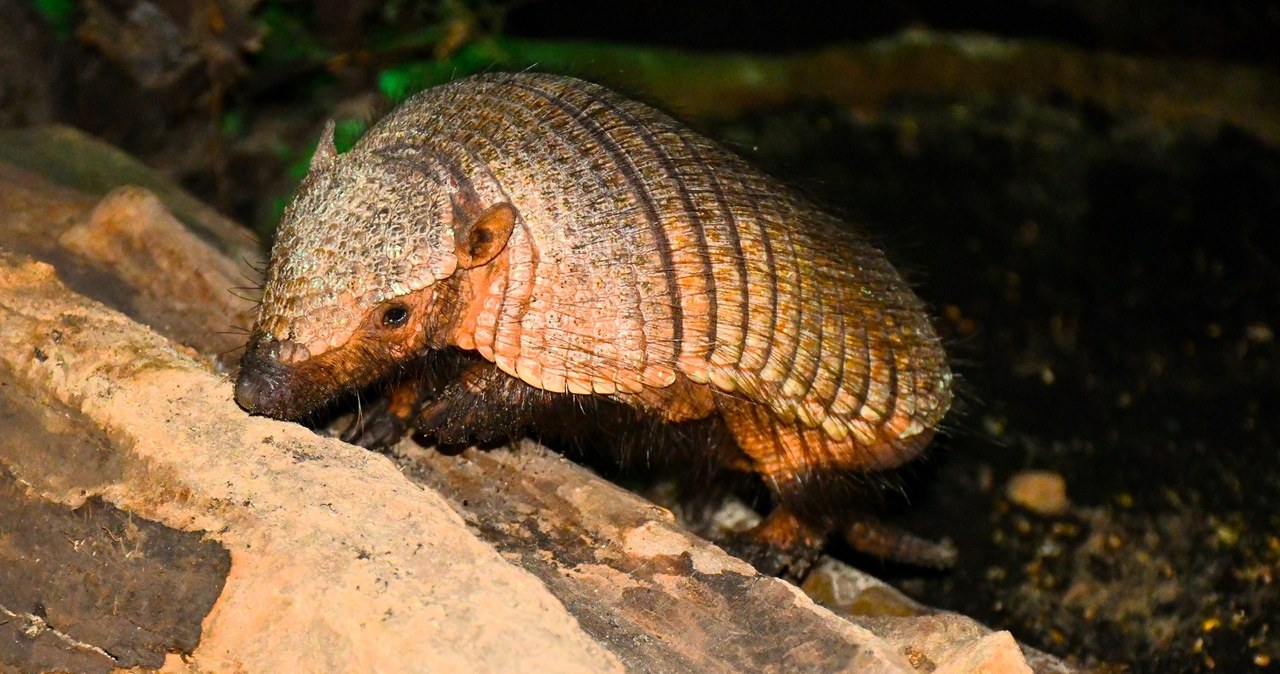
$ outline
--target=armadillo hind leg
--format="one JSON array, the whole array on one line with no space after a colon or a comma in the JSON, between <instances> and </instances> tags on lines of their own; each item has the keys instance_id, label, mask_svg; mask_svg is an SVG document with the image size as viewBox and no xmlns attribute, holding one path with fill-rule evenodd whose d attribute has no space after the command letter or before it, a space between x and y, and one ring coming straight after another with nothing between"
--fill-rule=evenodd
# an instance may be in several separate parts
<instances>
[{"instance_id":1,"label":"armadillo hind leg","mask_svg":"<svg viewBox=\"0 0 1280 674\"><path fill-rule=\"evenodd\" d=\"M851 475L863 467L877 467L879 448L850 447L830 439L821 429L813 429L777 420L769 411L751 402L725 398L719 401L723 418L754 472L759 474L776 499L776 509L762 525L746 533L765 545L778 549L773 554L764 549L754 552L740 541L730 547L746 550L763 573L785 564L783 570L793 574L810 550L821 545L828 532L837 531L855 550L887 560L928 567L945 568L953 562L955 551L943 544L934 543L884 525L851 507L857 505L857 484Z\"/></svg>"},{"instance_id":2,"label":"armadillo hind leg","mask_svg":"<svg viewBox=\"0 0 1280 674\"><path fill-rule=\"evenodd\" d=\"M812 486L805 477L828 470L830 460L822 455L819 440L795 426L776 421L765 408L745 400L724 398L719 401L722 417L746 460L746 465L738 466L759 475L775 497L774 509L760 525L735 535L723 543L728 551L750 562L762 573L800 579L820 554L831 526L822 517L810 517L811 504L806 503L806 487Z\"/></svg>"},{"instance_id":3,"label":"armadillo hind leg","mask_svg":"<svg viewBox=\"0 0 1280 674\"><path fill-rule=\"evenodd\" d=\"M782 577L798 582L803 579L821 553L826 541L825 532L794 513L785 506L778 506L758 526L731 535L720 543L730 553L749 562L762 574Z\"/></svg>"}]
</instances>

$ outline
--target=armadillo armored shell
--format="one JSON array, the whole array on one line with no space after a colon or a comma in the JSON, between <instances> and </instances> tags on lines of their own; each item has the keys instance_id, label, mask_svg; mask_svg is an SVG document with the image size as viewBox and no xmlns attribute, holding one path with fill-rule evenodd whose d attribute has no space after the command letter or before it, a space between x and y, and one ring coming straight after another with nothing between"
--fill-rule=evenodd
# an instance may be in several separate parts
<instances>
[{"instance_id":1,"label":"armadillo armored shell","mask_svg":"<svg viewBox=\"0 0 1280 674\"><path fill-rule=\"evenodd\" d=\"M345 155L321 154L280 226L255 334L256 342L271 342L280 361L296 362L345 347L366 308L435 286L462 274L454 239L460 212L506 203L515 209L514 226L485 286L474 290L465 323L436 340L476 352L507 374L544 391L596 395L653 409L672 420L720 414L757 473L780 478L817 466L866 470L895 466L919 452L950 405L952 378L942 346L921 303L883 254L859 232L661 112L584 81L542 73L478 75L420 93L382 120Z\"/></svg>"}]
</instances>

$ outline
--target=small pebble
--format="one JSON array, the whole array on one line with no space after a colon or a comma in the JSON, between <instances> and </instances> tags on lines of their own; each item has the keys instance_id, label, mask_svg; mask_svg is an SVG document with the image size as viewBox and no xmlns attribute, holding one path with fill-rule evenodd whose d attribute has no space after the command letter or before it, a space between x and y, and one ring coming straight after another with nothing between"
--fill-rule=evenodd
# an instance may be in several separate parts
<instances>
[{"instance_id":1,"label":"small pebble","mask_svg":"<svg viewBox=\"0 0 1280 674\"><path fill-rule=\"evenodd\" d=\"M1071 504L1067 496L1065 480L1060 474L1050 471L1027 470L1018 473L1011 477L1006 488L1006 496L1012 503L1032 512L1044 516L1061 516L1068 512Z\"/></svg>"}]
</instances>

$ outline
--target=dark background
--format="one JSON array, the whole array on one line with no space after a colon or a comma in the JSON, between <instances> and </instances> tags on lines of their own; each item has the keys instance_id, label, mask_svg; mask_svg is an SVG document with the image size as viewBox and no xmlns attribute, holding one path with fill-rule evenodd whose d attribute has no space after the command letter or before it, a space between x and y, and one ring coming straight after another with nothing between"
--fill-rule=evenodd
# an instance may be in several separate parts
<instances>
[{"instance_id":1,"label":"dark background","mask_svg":"<svg viewBox=\"0 0 1280 674\"><path fill-rule=\"evenodd\" d=\"M889 35L911 26L926 26L943 31L978 31L999 35L1060 40L1084 47L1163 56L1196 56L1276 64L1280 55L1275 39L1280 33L1280 10L1274 2L1119 2L1103 0L1066 0L970 2L922 1L886 2L736 2L729 0L697 2L625 0L608 4L583 0L552 0L522 3L511 13L506 26L512 34L554 38L594 39L706 49L784 52Z\"/></svg>"}]
</instances>

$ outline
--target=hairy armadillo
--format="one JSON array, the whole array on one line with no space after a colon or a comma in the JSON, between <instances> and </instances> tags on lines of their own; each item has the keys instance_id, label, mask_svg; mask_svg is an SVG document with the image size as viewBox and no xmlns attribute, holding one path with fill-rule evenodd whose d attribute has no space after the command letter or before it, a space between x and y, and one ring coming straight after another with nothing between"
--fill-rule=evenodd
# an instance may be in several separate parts
<instances>
[{"instance_id":1,"label":"hairy armadillo","mask_svg":"<svg viewBox=\"0 0 1280 674\"><path fill-rule=\"evenodd\" d=\"M845 517L821 502L834 485L908 461L922 450L952 402L952 377L943 348L919 299L881 253L853 228L755 169L735 155L662 113L593 84L562 76L525 73L479 75L421 92L379 122L348 153L337 155L329 128L293 203L286 209L271 256L263 300L236 385L236 401L249 412L290 419L303 417L341 393L393 375L403 380L391 397L392 419L444 440L462 442L519 433L556 400L607 400L675 424L710 418L724 425L731 451L707 451L730 468L757 473L775 495L775 509L755 537L773 549L812 551ZM404 381L407 363L446 349L473 353L473 361L441 388L427 390Z\"/></svg>"}]
</instances>

